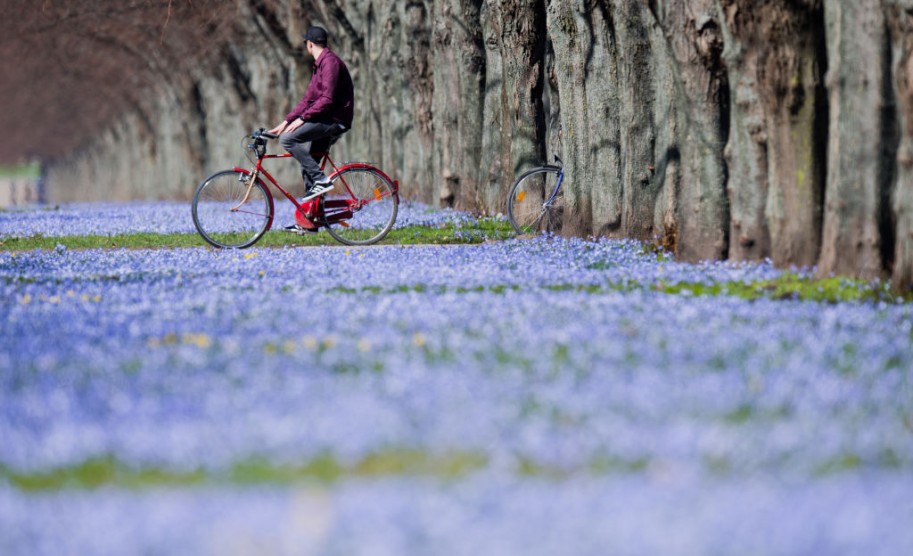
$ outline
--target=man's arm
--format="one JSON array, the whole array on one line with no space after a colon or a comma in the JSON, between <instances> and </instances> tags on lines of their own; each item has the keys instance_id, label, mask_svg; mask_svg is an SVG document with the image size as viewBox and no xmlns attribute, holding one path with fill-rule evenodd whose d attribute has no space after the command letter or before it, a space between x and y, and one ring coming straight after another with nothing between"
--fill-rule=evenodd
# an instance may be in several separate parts
<instances>
[{"instance_id":1,"label":"man's arm","mask_svg":"<svg viewBox=\"0 0 913 556\"><path fill-rule=\"evenodd\" d=\"M286 116L285 120L269 131L269 133L277 135L283 133L290 133L299 127L304 123L302 115L314 102L315 97L319 94L318 89L320 84L313 78L304 96L290 113Z\"/></svg>"},{"instance_id":2,"label":"man's arm","mask_svg":"<svg viewBox=\"0 0 913 556\"><path fill-rule=\"evenodd\" d=\"M330 113L334 100L333 95L336 89L339 78L341 67L341 62L338 58L334 57L326 60L320 67L320 76L313 100L300 115L301 119L307 121L322 115Z\"/></svg>"},{"instance_id":3,"label":"man's arm","mask_svg":"<svg viewBox=\"0 0 913 556\"><path fill-rule=\"evenodd\" d=\"M319 93L313 79L312 80L304 96L290 113L286 116L285 120L287 123L291 123L303 115L308 108L314 103Z\"/></svg>"},{"instance_id":4,"label":"man's arm","mask_svg":"<svg viewBox=\"0 0 913 556\"><path fill-rule=\"evenodd\" d=\"M285 120L269 132L274 134L289 133L296 129L306 121L330 112L334 101L333 94L336 89L341 71L342 63L336 56L326 59L318 68L309 85L305 95L294 109L286 116Z\"/></svg>"}]
</instances>

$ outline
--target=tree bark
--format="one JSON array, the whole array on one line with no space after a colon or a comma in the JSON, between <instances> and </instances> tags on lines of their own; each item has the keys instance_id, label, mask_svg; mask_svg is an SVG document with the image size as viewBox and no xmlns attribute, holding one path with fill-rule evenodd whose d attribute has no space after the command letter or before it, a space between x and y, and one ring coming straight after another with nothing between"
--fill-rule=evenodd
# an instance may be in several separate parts
<instances>
[{"instance_id":1,"label":"tree bark","mask_svg":"<svg viewBox=\"0 0 913 556\"><path fill-rule=\"evenodd\" d=\"M353 79L356 83L356 108L353 132L361 136L363 141L355 150L366 154L370 153L382 166L390 176L411 184L413 176L406 172L406 157L408 136L415 131L407 115L412 111L401 69L407 65L404 60L403 17L395 2L389 1L371 2L363 16L365 52L362 58L364 65L359 71L361 79L353 73ZM378 94L364 94L372 90ZM351 141L351 137L346 137L346 143Z\"/></svg>"},{"instance_id":2,"label":"tree bark","mask_svg":"<svg viewBox=\"0 0 913 556\"><path fill-rule=\"evenodd\" d=\"M434 66L437 70L434 77L435 159L435 183L439 188L435 195L444 204L466 210L485 205L479 191L478 163L482 148L485 72L485 60L481 26L481 0L442 0L435 3L432 41Z\"/></svg>"},{"instance_id":3,"label":"tree bark","mask_svg":"<svg viewBox=\"0 0 913 556\"><path fill-rule=\"evenodd\" d=\"M555 147L564 164L566 210L562 232L571 235L587 235L597 232L618 231L622 218L621 147L618 60L614 22L605 3L598 3L598 9L590 9L587 0L571 1L558 0L549 3L547 23L554 53L554 65L550 77L554 89L552 113L558 128Z\"/></svg>"},{"instance_id":4,"label":"tree bark","mask_svg":"<svg viewBox=\"0 0 913 556\"><path fill-rule=\"evenodd\" d=\"M429 17L428 1L414 0L407 3L405 7L404 44L405 54L400 60L400 68L405 77L412 104L409 114L418 140L412 143L414 149L406 160L408 174L421 189L427 189L427 183L435 188L433 163L434 139L433 93L434 89L431 43L431 29ZM436 200L433 195L423 195Z\"/></svg>"},{"instance_id":5,"label":"tree bark","mask_svg":"<svg viewBox=\"0 0 913 556\"><path fill-rule=\"evenodd\" d=\"M777 0L760 5L743 0L720 0L726 45L724 57L730 76L731 114L729 140L725 153L729 166L729 191L731 212L730 257L736 260L755 260L771 257L776 264L810 266L817 261L820 239L821 219L819 209L825 175L821 157L825 108L821 88L825 59L823 55L820 0L795 1Z\"/></svg>"},{"instance_id":6,"label":"tree bark","mask_svg":"<svg viewBox=\"0 0 913 556\"><path fill-rule=\"evenodd\" d=\"M645 3L639 0L614 0L612 3L616 37L620 46L618 50L618 77L621 94L619 99L622 130L620 134L622 213L620 222L609 222L601 229L594 229L598 234L618 237L632 237L645 240L653 239L654 205L661 185L653 181L652 174L656 164L655 151L657 140L657 111L658 107L657 88L663 82L655 83L657 75L670 62L663 49L664 41L654 33L656 22Z\"/></svg>"},{"instance_id":7,"label":"tree bark","mask_svg":"<svg viewBox=\"0 0 913 556\"><path fill-rule=\"evenodd\" d=\"M724 259L728 249L728 200L726 196L726 165L722 154L728 131L729 89L722 58L723 43L720 20L715 0L668 0L656 4L655 16L662 28L667 43L669 62L665 64L672 77L656 79L658 83L667 83L666 87L660 89L666 101L657 121L658 128L667 130L657 136L656 161L653 180L661 187L662 196L656 206L655 229L662 245L671 249L683 260Z\"/></svg>"},{"instance_id":8,"label":"tree bark","mask_svg":"<svg viewBox=\"0 0 913 556\"><path fill-rule=\"evenodd\" d=\"M480 175L480 191L486 206L492 207L495 213L505 214L507 209L505 203L507 192L504 183L510 183L513 173L504 167L504 160L501 155L503 137L505 125L501 107L502 90L504 86L504 72L500 46L501 26L498 10L493 8L490 2L484 2L480 10L481 27L483 35L485 59L485 83L482 102L485 125L482 129L482 149L478 171Z\"/></svg>"},{"instance_id":9,"label":"tree bark","mask_svg":"<svg viewBox=\"0 0 913 556\"><path fill-rule=\"evenodd\" d=\"M502 171L500 189L504 197L514 178L521 170L541 163L545 155L545 116L543 102L545 47L545 7L542 0L491 0L490 5L498 35L502 74L501 96L499 110L501 117L501 131L500 154Z\"/></svg>"},{"instance_id":10,"label":"tree bark","mask_svg":"<svg viewBox=\"0 0 913 556\"><path fill-rule=\"evenodd\" d=\"M893 180L893 152L895 147L892 92L890 85L890 53L885 19L880 0L858 0L854 2L825 0L829 67L827 79L830 114L828 155L828 179L825 200L823 243L818 272L821 276L836 273L872 279L882 276L886 260L882 250L893 246L893 230L887 226L890 190Z\"/></svg>"},{"instance_id":11,"label":"tree bark","mask_svg":"<svg viewBox=\"0 0 913 556\"><path fill-rule=\"evenodd\" d=\"M913 290L913 0L886 0L885 5L892 47L893 67L893 84L897 102L897 113L899 125L899 145L896 158L897 163L893 207L896 217L896 242L893 261L892 284L897 291L904 292Z\"/></svg>"}]
</instances>

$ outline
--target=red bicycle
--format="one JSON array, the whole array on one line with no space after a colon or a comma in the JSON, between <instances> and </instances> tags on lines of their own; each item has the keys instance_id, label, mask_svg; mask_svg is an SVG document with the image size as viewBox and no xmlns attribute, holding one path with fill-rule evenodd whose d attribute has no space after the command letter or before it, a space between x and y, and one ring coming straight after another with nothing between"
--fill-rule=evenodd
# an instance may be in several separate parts
<instances>
[{"instance_id":1,"label":"red bicycle","mask_svg":"<svg viewBox=\"0 0 913 556\"><path fill-rule=\"evenodd\" d=\"M291 154L267 154L267 141L279 138L261 129L245 137L246 149L253 166L250 170L238 167L216 173L206 179L197 187L192 203L193 221L200 235L211 245L221 248L246 248L256 243L272 226L274 215L274 201L264 177L296 207L295 218L299 226L312 230L325 228L335 240L348 245L370 245L383 239L394 226L399 204L398 181L392 180L381 170L371 164L355 162L337 166L329 156L329 146L337 141L341 133L328 139L324 152L314 153L323 170L329 165L333 171L328 177L335 185L330 191L312 200L301 203L275 180L262 164L264 160L291 158Z\"/></svg>"}]
</instances>

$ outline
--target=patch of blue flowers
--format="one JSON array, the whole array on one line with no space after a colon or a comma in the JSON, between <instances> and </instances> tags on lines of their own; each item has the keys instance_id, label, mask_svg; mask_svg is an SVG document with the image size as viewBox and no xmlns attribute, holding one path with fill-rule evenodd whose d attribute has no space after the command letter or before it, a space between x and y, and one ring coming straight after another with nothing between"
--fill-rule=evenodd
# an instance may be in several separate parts
<instances>
[{"instance_id":1,"label":"patch of blue flowers","mask_svg":"<svg viewBox=\"0 0 913 556\"><path fill-rule=\"evenodd\" d=\"M166 202L132 202L128 203L72 203L60 205L53 208L0 211L0 237L30 237L38 235L48 237L95 235L108 236L139 233L197 233L190 216L190 203ZM395 228L414 226L439 227L473 222L471 215L450 209L437 210L419 202L405 201L400 203ZM276 199L275 214L279 221L292 221L295 207L283 200ZM363 213L356 223L366 227L375 227L380 219L388 217L386 212L372 219L365 220ZM232 229L233 220L226 219L226 231Z\"/></svg>"},{"instance_id":2,"label":"patch of blue flowers","mask_svg":"<svg viewBox=\"0 0 913 556\"><path fill-rule=\"evenodd\" d=\"M282 555L317 554L399 555L406 554L524 554L548 556L557 554L684 555L703 554L860 554L886 556L908 553L913 541L909 526L909 482L901 476L852 475L786 483L772 476L681 482L672 482L662 477L577 477L558 482L536 478L519 479L484 473L456 483L404 478L355 480L332 486L254 487L141 490L102 489L25 495L0 487L0 549L5 554L259 554Z\"/></svg>"},{"instance_id":3,"label":"patch of blue flowers","mask_svg":"<svg viewBox=\"0 0 913 556\"><path fill-rule=\"evenodd\" d=\"M204 249L51 251L0 254L0 471L0 553L222 553L233 550L283 554L523 553L538 554L851 553L902 554L913 548L913 306L900 304L832 304L663 294L650 284L746 282L776 278L781 271L764 264L685 264L660 260L635 242L541 238L466 246L255 249L237 252ZM50 473L108 457L130 468L219 475L241 462L264 461L281 468L329 456L351 469L372 456L397 450L443 457L455 453L477 454L485 464L463 477L349 474L330 484L314 483L125 488L115 482L95 490L25 491L4 476Z\"/></svg>"}]
</instances>

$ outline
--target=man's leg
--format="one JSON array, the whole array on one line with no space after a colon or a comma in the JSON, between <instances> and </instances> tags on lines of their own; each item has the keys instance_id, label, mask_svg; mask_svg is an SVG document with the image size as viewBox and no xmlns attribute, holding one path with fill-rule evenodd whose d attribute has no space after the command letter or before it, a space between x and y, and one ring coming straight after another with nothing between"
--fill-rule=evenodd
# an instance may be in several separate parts
<instances>
[{"instance_id":1,"label":"man's leg","mask_svg":"<svg viewBox=\"0 0 913 556\"><path fill-rule=\"evenodd\" d=\"M279 139L282 146L300 163L303 175L309 178L312 185L326 178L319 166L310 153L311 143L315 140L332 135L336 128L335 124L328 124L313 122L306 122L288 134L283 132Z\"/></svg>"}]
</instances>

